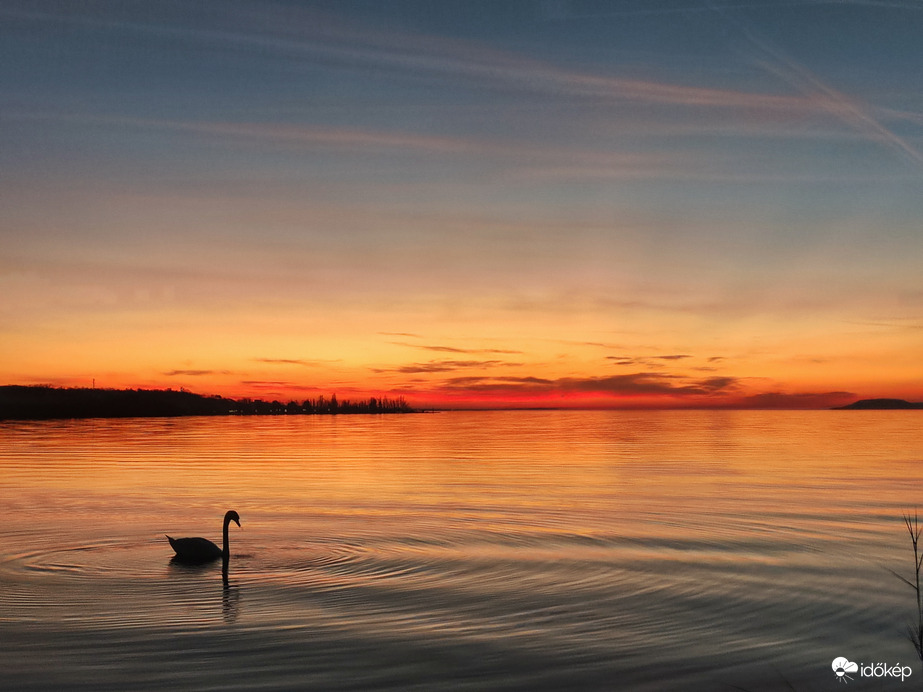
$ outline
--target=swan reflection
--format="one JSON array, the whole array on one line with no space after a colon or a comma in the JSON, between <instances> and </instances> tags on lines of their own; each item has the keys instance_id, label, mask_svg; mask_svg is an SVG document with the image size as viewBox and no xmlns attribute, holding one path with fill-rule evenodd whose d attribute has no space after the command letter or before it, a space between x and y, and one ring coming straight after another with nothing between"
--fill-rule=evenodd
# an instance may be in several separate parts
<instances>
[{"instance_id":1,"label":"swan reflection","mask_svg":"<svg viewBox=\"0 0 923 692\"><path fill-rule=\"evenodd\" d=\"M222 571L222 612L223 618L226 623L232 623L236 621L239 615L240 590L238 584L233 584L229 581L227 567L227 563L225 560Z\"/></svg>"},{"instance_id":2,"label":"swan reflection","mask_svg":"<svg viewBox=\"0 0 923 692\"><path fill-rule=\"evenodd\" d=\"M169 568L172 575L180 580L180 586L174 597L176 601L185 602L185 605L195 611L214 613L217 605L217 577L214 563L191 563L175 556L169 562ZM241 594L239 585L229 574L227 561L222 561L221 580L221 610L223 619L227 624L236 621L239 615Z\"/></svg>"}]
</instances>

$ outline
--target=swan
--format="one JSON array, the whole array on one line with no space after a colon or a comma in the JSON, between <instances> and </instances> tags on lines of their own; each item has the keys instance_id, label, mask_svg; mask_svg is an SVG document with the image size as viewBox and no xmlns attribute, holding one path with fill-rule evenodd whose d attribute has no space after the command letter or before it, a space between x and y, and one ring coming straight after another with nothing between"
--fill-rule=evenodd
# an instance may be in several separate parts
<instances>
[{"instance_id":1,"label":"swan","mask_svg":"<svg viewBox=\"0 0 923 692\"><path fill-rule=\"evenodd\" d=\"M234 521L240 528L239 514L235 511L231 510L225 514L223 524L223 547L219 548L216 544L204 538L199 537L179 538L173 538L167 535L168 541L176 553L175 560L188 563L206 563L222 557L226 565L229 559L229 552L228 529L230 522Z\"/></svg>"}]
</instances>

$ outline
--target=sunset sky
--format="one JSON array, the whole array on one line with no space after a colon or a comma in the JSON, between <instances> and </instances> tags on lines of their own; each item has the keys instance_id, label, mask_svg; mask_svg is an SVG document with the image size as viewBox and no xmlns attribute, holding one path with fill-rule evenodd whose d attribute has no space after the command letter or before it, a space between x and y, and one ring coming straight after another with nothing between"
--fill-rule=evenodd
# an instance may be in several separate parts
<instances>
[{"instance_id":1,"label":"sunset sky","mask_svg":"<svg viewBox=\"0 0 923 692\"><path fill-rule=\"evenodd\" d=\"M338 397L399 396L426 406L823 407L881 395L923 401L923 4L915 0L712 0L703 2L554 0L189 1L159 2L0 0L0 384L166 388L284 400L336 393Z\"/></svg>"}]
</instances>

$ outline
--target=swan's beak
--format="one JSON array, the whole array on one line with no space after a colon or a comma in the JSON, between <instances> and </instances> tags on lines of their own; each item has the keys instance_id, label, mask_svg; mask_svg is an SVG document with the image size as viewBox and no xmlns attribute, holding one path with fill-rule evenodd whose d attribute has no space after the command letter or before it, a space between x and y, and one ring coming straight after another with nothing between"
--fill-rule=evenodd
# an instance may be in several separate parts
<instances>
[{"instance_id":1,"label":"swan's beak","mask_svg":"<svg viewBox=\"0 0 923 692\"><path fill-rule=\"evenodd\" d=\"M240 529L241 526L240 521L237 519L233 519L233 521L237 524Z\"/></svg>"}]
</instances>

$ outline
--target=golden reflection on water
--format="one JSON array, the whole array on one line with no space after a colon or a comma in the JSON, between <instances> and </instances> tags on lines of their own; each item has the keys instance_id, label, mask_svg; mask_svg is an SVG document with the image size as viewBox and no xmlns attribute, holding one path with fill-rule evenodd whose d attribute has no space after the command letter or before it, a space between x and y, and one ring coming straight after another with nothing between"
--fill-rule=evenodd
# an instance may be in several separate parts
<instances>
[{"instance_id":1,"label":"golden reflection on water","mask_svg":"<svg viewBox=\"0 0 923 692\"><path fill-rule=\"evenodd\" d=\"M367 688L446 682L526 689L567 682L579 688L617 679L638 689L712 689L716 682L759 689L771 662L810 688L827 677L831 655L864 650L869 657L910 659L901 619L911 612L904 586L886 571L907 567L900 512L920 503L922 457L916 412L480 412L401 416L108 420L2 424L0 431L0 488L5 520L0 532L0 636L15 643L0 660L22 672L17 683L35 689L61 681L37 675L43 657L71 632L81 634L83 653L111 661L111 687L124 683L123 672L158 677L104 650L130 633L136 650L153 659L170 654L170 638L193 637L210 657L221 632L233 631L265 652L262 659L239 655L227 672L236 681L254 664L269 686ZM232 527L229 581L222 583L220 565L190 570L171 566L165 535L202 535L219 543L224 510L239 511L243 529ZM416 653L402 668L388 659L394 648ZM202 684L191 668L168 683ZM81 664L75 662L60 675L80 676ZM458 660L474 653L484 659L461 666Z\"/></svg>"}]
</instances>

